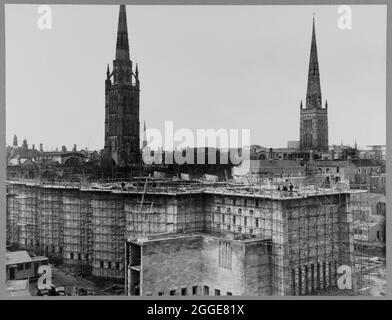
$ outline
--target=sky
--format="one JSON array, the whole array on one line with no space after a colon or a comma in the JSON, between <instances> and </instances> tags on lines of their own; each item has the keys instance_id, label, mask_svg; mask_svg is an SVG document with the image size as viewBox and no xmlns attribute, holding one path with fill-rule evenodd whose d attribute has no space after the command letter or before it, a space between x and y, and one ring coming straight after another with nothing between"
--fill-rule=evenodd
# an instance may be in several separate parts
<instances>
[{"instance_id":1,"label":"sky","mask_svg":"<svg viewBox=\"0 0 392 320\"><path fill-rule=\"evenodd\" d=\"M195 129L250 129L251 143L269 147L286 147L288 141L299 140L300 99L305 100L313 14L315 18L323 104L328 100L329 144L354 144L356 139L360 147L386 143L386 6L352 6L352 29L341 30L337 23L339 16L337 6L152 6L128 5L127 10L128 29L131 59L138 63L141 83L140 102L140 122L146 121L147 127L163 130L165 120L173 121L175 130L182 128ZM38 5L8 5L5 10L6 52L6 139L10 146L16 133L20 144L25 137L30 145L42 143L47 151L66 145L69 150L76 143L78 148L102 149L104 141L104 85L107 64L114 59L119 6L101 5L52 5L52 29L38 29Z\"/></svg>"}]
</instances>

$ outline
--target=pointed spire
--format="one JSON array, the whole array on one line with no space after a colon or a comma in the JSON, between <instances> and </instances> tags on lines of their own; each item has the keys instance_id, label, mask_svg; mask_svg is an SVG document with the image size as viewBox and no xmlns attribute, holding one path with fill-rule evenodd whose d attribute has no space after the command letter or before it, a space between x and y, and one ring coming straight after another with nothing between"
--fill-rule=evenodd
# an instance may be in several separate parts
<instances>
[{"instance_id":1,"label":"pointed spire","mask_svg":"<svg viewBox=\"0 0 392 320\"><path fill-rule=\"evenodd\" d=\"M355 150L357 150L357 139L355 139Z\"/></svg>"},{"instance_id":2,"label":"pointed spire","mask_svg":"<svg viewBox=\"0 0 392 320\"><path fill-rule=\"evenodd\" d=\"M309 64L308 77L307 98L306 107L309 108L318 107L322 108L321 101L321 88L320 83L319 64L318 60L317 47L315 27L315 19L313 15L312 35L310 55Z\"/></svg>"},{"instance_id":3,"label":"pointed spire","mask_svg":"<svg viewBox=\"0 0 392 320\"><path fill-rule=\"evenodd\" d=\"M328 102L326 98L325 107L326 108L328 108Z\"/></svg>"},{"instance_id":4,"label":"pointed spire","mask_svg":"<svg viewBox=\"0 0 392 320\"><path fill-rule=\"evenodd\" d=\"M135 75L136 79L140 78L139 77L138 65L136 62Z\"/></svg>"},{"instance_id":5,"label":"pointed spire","mask_svg":"<svg viewBox=\"0 0 392 320\"><path fill-rule=\"evenodd\" d=\"M300 107L302 110L303 106L303 103L301 99L300 103Z\"/></svg>"},{"instance_id":6,"label":"pointed spire","mask_svg":"<svg viewBox=\"0 0 392 320\"><path fill-rule=\"evenodd\" d=\"M127 25L126 10L126 6L124 5L120 5L119 13L118 28L117 33L116 54L116 60L128 60L130 59L129 52L129 45L128 38Z\"/></svg>"},{"instance_id":7,"label":"pointed spire","mask_svg":"<svg viewBox=\"0 0 392 320\"><path fill-rule=\"evenodd\" d=\"M107 64L107 73L106 71L107 79L111 78L110 77L110 73L109 64Z\"/></svg>"}]
</instances>

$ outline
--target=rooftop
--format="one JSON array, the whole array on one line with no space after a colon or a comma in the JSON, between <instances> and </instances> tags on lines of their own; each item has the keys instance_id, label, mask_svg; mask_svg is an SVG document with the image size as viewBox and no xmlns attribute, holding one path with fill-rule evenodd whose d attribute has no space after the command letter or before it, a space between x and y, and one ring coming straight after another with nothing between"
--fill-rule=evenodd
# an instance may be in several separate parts
<instances>
[{"instance_id":1,"label":"rooftop","mask_svg":"<svg viewBox=\"0 0 392 320\"><path fill-rule=\"evenodd\" d=\"M21 251L16 251L12 252L8 251L6 253L6 265L11 265L15 264L28 263L33 261L27 251L23 250Z\"/></svg>"},{"instance_id":2,"label":"rooftop","mask_svg":"<svg viewBox=\"0 0 392 320\"><path fill-rule=\"evenodd\" d=\"M246 243L250 242L261 241L269 241L272 239L268 237L253 236L253 237L242 235L225 234L198 232L192 233L164 233L146 236L147 237L140 237L134 240L128 239L130 242L141 245L145 243L173 240L196 237L203 237L203 236L219 238L220 239L224 239L236 241L246 242Z\"/></svg>"},{"instance_id":3,"label":"rooftop","mask_svg":"<svg viewBox=\"0 0 392 320\"><path fill-rule=\"evenodd\" d=\"M151 179L146 182L146 180L98 183L83 185L79 183L45 183L21 181L7 181L8 184L19 184L29 186L39 186L50 189L69 189L80 190L84 192L104 192L110 194L140 194L171 195L206 194L217 194L256 198L266 198L274 200L300 199L314 196L340 194L349 194L365 192L365 191L349 189L349 186L341 183L329 188L321 188L314 185L310 185L299 188L295 186L292 192L288 191L280 191L276 189L278 185L273 183L266 185L251 185L233 182L213 182L191 181L175 181L168 179Z\"/></svg>"}]
</instances>

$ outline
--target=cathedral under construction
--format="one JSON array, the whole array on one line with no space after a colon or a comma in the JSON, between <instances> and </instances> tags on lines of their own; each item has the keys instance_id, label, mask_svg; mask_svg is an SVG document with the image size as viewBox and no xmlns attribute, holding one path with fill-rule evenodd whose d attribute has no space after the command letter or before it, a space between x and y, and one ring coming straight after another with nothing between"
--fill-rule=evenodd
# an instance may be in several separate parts
<instances>
[{"instance_id":1,"label":"cathedral under construction","mask_svg":"<svg viewBox=\"0 0 392 320\"><path fill-rule=\"evenodd\" d=\"M7 180L7 241L9 245L43 255L84 275L116 279L126 283L126 295L297 295L316 294L337 288L338 268L344 264L355 269L352 202L352 194L361 192L338 187L306 186L289 191L277 190L276 185L251 185L228 180L222 182L174 179L146 176L116 182L60 183L34 180ZM105 136L104 155L109 162L117 166L136 165L140 163L139 118L139 102L140 84L138 67L130 59L125 5L121 5L119 12L116 51L112 69L108 65L105 86ZM313 23L306 103L300 107L300 148L306 151L313 149L321 151L328 149L327 103L322 106L315 28Z\"/></svg>"}]
</instances>

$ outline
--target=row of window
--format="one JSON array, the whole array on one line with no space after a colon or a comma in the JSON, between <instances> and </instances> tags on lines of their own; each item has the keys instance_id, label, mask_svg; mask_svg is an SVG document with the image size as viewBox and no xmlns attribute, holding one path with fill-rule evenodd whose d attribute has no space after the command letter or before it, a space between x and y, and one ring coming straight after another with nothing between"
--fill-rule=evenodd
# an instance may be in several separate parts
<instances>
[{"instance_id":1,"label":"row of window","mask_svg":"<svg viewBox=\"0 0 392 320\"><path fill-rule=\"evenodd\" d=\"M234 215L228 218L224 215L226 214L222 214L221 219L221 221L223 224L232 222L232 224L236 225L238 221L239 225L241 222L241 217L238 217L239 218L237 221L237 216L235 215ZM244 223L243 224L245 227L249 225L249 221L247 217L244 217L243 220ZM258 228L260 224L259 218L255 218L255 227Z\"/></svg>"},{"instance_id":2,"label":"row of window","mask_svg":"<svg viewBox=\"0 0 392 320\"><path fill-rule=\"evenodd\" d=\"M219 243L219 267L230 270L232 269L232 246L231 242L220 240Z\"/></svg>"},{"instance_id":3,"label":"row of window","mask_svg":"<svg viewBox=\"0 0 392 320\"><path fill-rule=\"evenodd\" d=\"M233 213L232 212L230 207L227 207L226 209L226 213L229 214ZM216 209L217 214L222 212L221 207L218 206ZM238 208L237 210L238 214L242 214L242 208ZM253 209L249 209L249 215L253 215L254 211Z\"/></svg>"},{"instance_id":4,"label":"row of window","mask_svg":"<svg viewBox=\"0 0 392 320\"><path fill-rule=\"evenodd\" d=\"M241 226L235 227L232 228L231 225L227 225L226 227L227 231L240 232L242 232L243 230L243 228ZM216 229L221 229L221 226L218 222L215 226ZM254 231L253 228L249 228L248 231L251 234L253 234ZM246 231L246 229L244 228L245 230L244 231Z\"/></svg>"},{"instance_id":5,"label":"row of window","mask_svg":"<svg viewBox=\"0 0 392 320\"><path fill-rule=\"evenodd\" d=\"M80 253L74 254L72 251L70 254L70 260L80 260L78 261L82 260L82 254ZM86 254L85 253L84 259L86 260L90 260L91 256L92 255Z\"/></svg>"},{"instance_id":6,"label":"row of window","mask_svg":"<svg viewBox=\"0 0 392 320\"><path fill-rule=\"evenodd\" d=\"M110 261L108 262L107 263L107 267L106 269L120 270L121 268L121 266L119 262L113 263ZM101 269L105 268L105 264L104 261L100 261L100 267Z\"/></svg>"},{"instance_id":7,"label":"row of window","mask_svg":"<svg viewBox=\"0 0 392 320\"><path fill-rule=\"evenodd\" d=\"M248 206L254 206L258 207L261 205L261 201L260 199L256 199L238 198L238 199L234 197L217 197L216 199L216 203L219 203L231 205L237 206L235 205Z\"/></svg>"},{"instance_id":8,"label":"row of window","mask_svg":"<svg viewBox=\"0 0 392 320\"><path fill-rule=\"evenodd\" d=\"M362 173L372 173L374 172L379 173L380 171L380 169L378 168L374 168L364 169L358 168L357 171L359 173L361 173L362 170Z\"/></svg>"},{"instance_id":9,"label":"row of window","mask_svg":"<svg viewBox=\"0 0 392 320\"><path fill-rule=\"evenodd\" d=\"M50 252L53 253L57 253L57 247L53 245L51 246L46 245L44 250L46 254ZM58 252L59 253L61 254L63 252L63 248L64 247L60 246ZM24 241L24 245L27 246L28 246L28 241L25 237ZM35 246L38 247L40 247L40 243L38 239ZM30 240L30 246L34 246L34 241L32 240ZM49 248L51 249L49 252Z\"/></svg>"},{"instance_id":10,"label":"row of window","mask_svg":"<svg viewBox=\"0 0 392 320\"><path fill-rule=\"evenodd\" d=\"M302 268L292 269L291 274L291 285L292 295L298 295L307 294L313 292L317 289L317 290L324 289L333 285L333 283L336 279L338 266L336 261L333 264L332 262L324 263L326 262L308 265L307 265Z\"/></svg>"},{"instance_id":11,"label":"row of window","mask_svg":"<svg viewBox=\"0 0 392 320\"><path fill-rule=\"evenodd\" d=\"M191 290L189 292L188 288L182 288L178 290L174 289L169 291L169 295L173 296L178 295L187 296L185 295L190 295L190 293L191 292L192 295L200 295L200 291L201 287L199 286L193 286ZM204 286L202 287L203 289L202 293L205 297L206 296L210 295L210 290L209 286ZM220 296L221 294L221 290L217 289L213 289L215 290L213 291L215 296ZM161 296L165 295L165 291L162 291L157 294ZM233 294L227 290L226 295L230 296ZM146 295L150 295L152 294L148 294Z\"/></svg>"},{"instance_id":12,"label":"row of window","mask_svg":"<svg viewBox=\"0 0 392 320\"><path fill-rule=\"evenodd\" d=\"M31 268L31 263L22 263L17 265L17 270L19 271L26 270L30 270Z\"/></svg>"}]
</instances>

